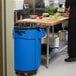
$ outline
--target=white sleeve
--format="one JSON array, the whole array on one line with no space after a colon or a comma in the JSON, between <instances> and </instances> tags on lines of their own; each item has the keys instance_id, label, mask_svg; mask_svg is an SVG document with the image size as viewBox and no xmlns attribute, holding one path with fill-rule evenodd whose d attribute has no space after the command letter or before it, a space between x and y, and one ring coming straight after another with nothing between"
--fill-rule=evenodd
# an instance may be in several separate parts
<instances>
[{"instance_id":1,"label":"white sleeve","mask_svg":"<svg viewBox=\"0 0 76 76\"><path fill-rule=\"evenodd\" d=\"M16 0L15 4L16 6L16 10L22 10L23 8L24 0Z\"/></svg>"},{"instance_id":2,"label":"white sleeve","mask_svg":"<svg viewBox=\"0 0 76 76\"><path fill-rule=\"evenodd\" d=\"M44 0L45 6L45 7L50 5L49 2L49 0Z\"/></svg>"}]
</instances>

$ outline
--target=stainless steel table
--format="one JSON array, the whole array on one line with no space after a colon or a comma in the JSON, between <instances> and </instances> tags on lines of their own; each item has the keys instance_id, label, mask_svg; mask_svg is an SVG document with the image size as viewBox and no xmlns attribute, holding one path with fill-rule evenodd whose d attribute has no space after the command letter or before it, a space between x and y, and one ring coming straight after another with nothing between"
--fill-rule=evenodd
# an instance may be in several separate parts
<instances>
[{"instance_id":1,"label":"stainless steel table","mask_svg":"<svg viewBox=\"0 0 76 76\"><path fill-rule=\"evenodd\" d=\"M64 19L58 20L44 19L46 18L41 19L37 18L38 19L28 19L30 18L22 20L17 20L16 23L38 23L44 25L42 26L46 26L47 30L47 52L46 61L47 61L46 64L47 62L46 66L48 69L50 56L49 53L49 45L50 47L49 40L50 28L51 25L52 27L52 32L54 37L54 26L57 24L62 23L62 26L64 22L68 21L68 18L65 17Z\"/></svg>"}]
</instances>

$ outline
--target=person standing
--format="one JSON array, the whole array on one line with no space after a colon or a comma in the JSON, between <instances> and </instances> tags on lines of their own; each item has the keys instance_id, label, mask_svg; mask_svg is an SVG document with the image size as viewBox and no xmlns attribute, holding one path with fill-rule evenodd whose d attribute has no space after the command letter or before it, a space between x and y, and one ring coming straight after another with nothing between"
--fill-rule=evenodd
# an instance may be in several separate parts
<instances>
[{"instance_id":1,"label":"person standing","mask_svg":"<svg viewBox=\"0 0 76 76\"><path fill-rule=\"evenodd\" d=\"M14 0L14 8L16 20L20 20L21 17L22 19L23 10L24 0Z\"/></svg>"},{"instance_id":2,"label":"person standing","mask_svg":"<svg viewBox=\"0 0 76 76\"><path fill-rule=\"evenodd\" d=\"M70 15L69 19L68 32L68 55L69 57L64 60L67 62L69 62L76 61L76 0L66 0L65 7L66 7L66 11L69 11Z\"/></svg>"}]
</instances>

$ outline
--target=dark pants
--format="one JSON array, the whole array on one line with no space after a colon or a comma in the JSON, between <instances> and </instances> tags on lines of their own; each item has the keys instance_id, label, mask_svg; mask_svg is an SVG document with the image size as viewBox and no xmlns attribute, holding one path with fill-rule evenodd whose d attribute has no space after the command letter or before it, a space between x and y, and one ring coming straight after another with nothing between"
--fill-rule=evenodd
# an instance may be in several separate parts
<instances>
[{"instance_id":1,"label":"dark pants","mask_svg":"<svg viewBox=\"0 0 76 76\"><path fill-rule=\"evenodd\" d=\"M14 25L16 22L16 20L20 20L20 19L22 15L22 19L28 18L30 13L30 11L27 12L27 10L15 10L14 13Z\"/></svg>"},{"instance_id":2,"label":"dark pants","mask_svg":"<svg viewBox=\"0 0 76 76\"><path fill-rule=\"evenodd\" d=\"M20 18L23 14L23 10L17 10L17 20L20 20Z\"/></svg>"},{"instance_id":3,"label":"dark pants","mask_svg":"<svg viewBox=\"0 0 76 76\"><path fill-rule=\"evenodd\" d=\"M24 10L15 10L14 13L14 25L16 22L16 20L20 20L21 15L22 17L22 11Z\"/></svg>"},{"instance_id":4,"label":"dark pants","mask_svg":"<svg viewBox=\"0 0 76 76\"><path fill-rule=\"evenodd\" d=\"M76 19L71 19L69 20L68 31L68 54L70 58L74 58L75 57L76 59Z\"/></svg>"},{"instance_id":5,"label":"dark pants","mask_svg":"<svg viewBox=\"0 0 76 76\"><path fill-rule=\"evenodd\" d=\"M27 18L28 18L30 14L30 10L28 9L25 10L26 9L21 10L15 10L14 13L14 20L17 20L15 19L20 20L20 19L22 15L22 19Z\"/></svg>"}]
</instances>

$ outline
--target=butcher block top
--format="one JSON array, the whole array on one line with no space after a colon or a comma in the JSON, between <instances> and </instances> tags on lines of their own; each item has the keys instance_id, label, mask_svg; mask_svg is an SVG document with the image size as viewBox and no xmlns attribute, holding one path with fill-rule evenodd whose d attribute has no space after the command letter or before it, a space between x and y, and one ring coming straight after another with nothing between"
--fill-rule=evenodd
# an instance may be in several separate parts
<instances>
[{"instance_id":1,"label":"butcher block top","mask_svg":"<svg viewBox=\"0 0 76 76\"><path fill-rule=\"evenodd\" d=\"M58 19L52 19L49 17L45 17L41 19L37 18L35 19L26 18L28 19L18 20L17 19L16 23L39 23L45 26L52 26L57 24L62 23L66 21L68 21L69 18L66 17Z\"/></svg>"}]
</instances>

